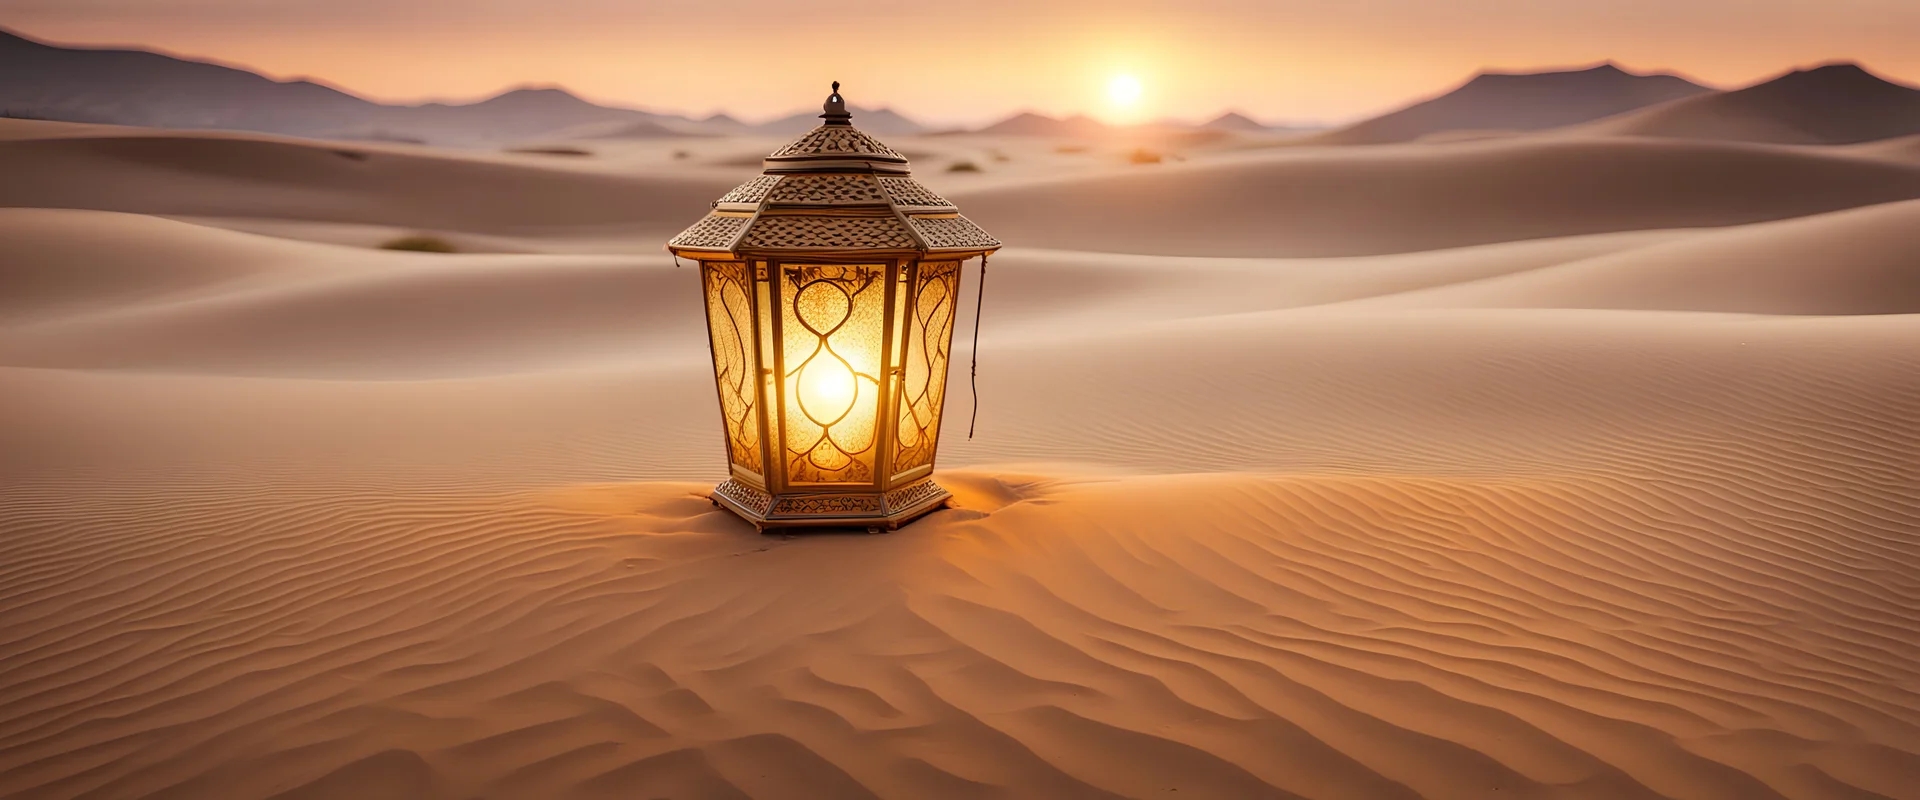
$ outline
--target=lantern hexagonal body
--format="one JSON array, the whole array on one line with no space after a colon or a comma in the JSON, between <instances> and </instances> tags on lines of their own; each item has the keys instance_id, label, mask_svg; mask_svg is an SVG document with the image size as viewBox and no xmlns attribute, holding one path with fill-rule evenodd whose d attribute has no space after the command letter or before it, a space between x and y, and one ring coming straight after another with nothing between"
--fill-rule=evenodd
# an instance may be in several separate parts
<instances>
[{"instance_id":1,"label":"lantern hexagonal body","mask_svg":"<svg viewBox=\"0 0 1920 800\"><path fill-rule=\"evenodd\" d=\"M760 527L849 526L892 529L946 503L950 496L932 480L963 261L994 252L1000 244L911 177L906 158L852 126L836 86L819 127L767 157L763 174L726 193L708 215L668 243L672 253L699 261L730 476L711 498Z\"/></svg>"}]
</instances>

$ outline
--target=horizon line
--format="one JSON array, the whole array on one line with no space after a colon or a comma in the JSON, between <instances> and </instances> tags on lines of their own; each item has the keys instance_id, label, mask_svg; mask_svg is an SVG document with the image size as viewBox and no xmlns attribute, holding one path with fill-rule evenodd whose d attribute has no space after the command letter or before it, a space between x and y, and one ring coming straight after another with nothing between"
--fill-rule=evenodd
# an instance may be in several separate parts
<instances>
[{"instance_id":1,"label":"horizon line","mask_svg":"<svg viewBox=\"0 0 1920 800\"><path fill-rule=\"evenodd\" d=\"M1549 64L1517 69L1482 67L1432 92L1415 95L1375 110L1337 120L1292 118L1275 121L1227 105L1197 120L1172 115L1129 123L1110 122L1087 110L1048 111L1028 106L1016 107L969 122L939 117L915 117L894 109L890 101L875 105L851 104L867 112L890 112L931 130L985 128L1029 113L1061 122L1082 117L1110 127L1122 128L1174 123L1196 126L1236 113L1265 127L1334 128L1388 114L1453 93L1482 75L1523 76L1585 72L1610 67L1634 77L1672 76L1715 91L1728 92L1757 86L1794 73L1831 66L1852 65L1882 80L1920 91L1920 86L1901 77L1877 71L1857 58L1839 57L1789 65L1736 86L1716 84L1675 68L1661 67L1630 68L1614 57L1574 64ZM0 33L56 49L148 53L184 62L203 64L252 74L279 84L309 83L373 104L390 107L459 106L483 103L515 92L556 90L587 103L607 108L701 121L720 115L751 127L773 123L809 112L806 104L753 121L758 115L743 116L721 106L705 112L647 106L624 100L597 99L558 82L526 81L467 97L444 96L386 97L357 90L317 75L275 75L256 66L219 57L187 54L148 44L119 42L64 42L39 37L6 25L0 25Z\"/></svg>"}]
</instances>

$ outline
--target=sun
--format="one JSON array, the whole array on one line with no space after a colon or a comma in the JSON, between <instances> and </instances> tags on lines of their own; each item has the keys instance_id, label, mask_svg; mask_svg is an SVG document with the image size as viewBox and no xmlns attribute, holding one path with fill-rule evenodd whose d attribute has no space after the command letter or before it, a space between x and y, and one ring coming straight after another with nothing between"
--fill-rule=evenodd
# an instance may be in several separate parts
<instances>
[{"instance_id":1,"label":"sun","mask_svg":"<svg viewBox=\"0 0 1920 800\"><path fill-rule=\"evenodd\" d=\"M1116 106L1124 108L1131 108L1139 102L1143 93L1143 86L1137 78L1129 74L1120 74L1112 77L1109 81L1107 87L1108 98Z\"/></svg>"}]
</instances>

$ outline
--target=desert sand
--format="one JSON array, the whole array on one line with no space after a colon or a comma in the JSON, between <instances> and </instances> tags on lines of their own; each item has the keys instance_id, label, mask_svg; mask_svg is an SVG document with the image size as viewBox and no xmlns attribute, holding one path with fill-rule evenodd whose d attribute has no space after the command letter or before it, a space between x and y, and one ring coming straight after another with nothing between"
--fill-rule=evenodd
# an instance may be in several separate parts
<instances>
[{"instance_id":1,"label":"desert sand","mask_svg":"<svg viewBox=\"0 0 1920 800\"><path fill-rule=\"evenodd\" d=\"M1917 798L1920 767L1920 163L1912 140L1833 146L1588 130L1455 143L1283 148L1241 139L1158 165L1127 164L1120 147L1067 152L1044 140L961 136L893 138L928 183L1009 244L988 266L980 341L978 435L965 379L978 264L968 266L939 474L958 503L892 535L764 536L703 499L725 472L696 277L659 249L779 142L741 139L598 142L586 159L0 120L0 690L0 794L28 797L694 797ZM389 252L371 245L416 230L446 237L460 254Z\"/></svg>"}]
</instances>

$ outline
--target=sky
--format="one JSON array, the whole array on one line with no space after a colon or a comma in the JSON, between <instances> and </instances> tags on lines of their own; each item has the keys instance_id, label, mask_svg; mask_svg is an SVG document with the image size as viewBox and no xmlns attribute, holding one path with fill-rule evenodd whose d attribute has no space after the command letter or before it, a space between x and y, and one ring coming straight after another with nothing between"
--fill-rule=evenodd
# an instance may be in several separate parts
<instances>
[{"instance_id":1,"label":"sky","mask_svg":"<svg viewBox=\"0 0 1920 800\"><path fill-rule=\"evenodd\" d=\"M725 0L0 0L0 26L63 44L140 46L247 67L277 78L309 77L377 101L472 100L520 85L560 85L595 101L694 115L724 111L751 122L818 105L832 79L855 105L889 108L933 124L978 124L1024 109L1056 115L1086 113L1115 123L1169 117L1200 120L1233 108L1270 123L1347 121L1443 92L1483 69L1510 71L1588 65L1609 60L1635 71L1673 71L1713 86L1735 87L1829 60L1856 60L1885 77L1920 85L1920 0L1175 0L974 0L969 2Z\"/></svg>"}]
</instances>

